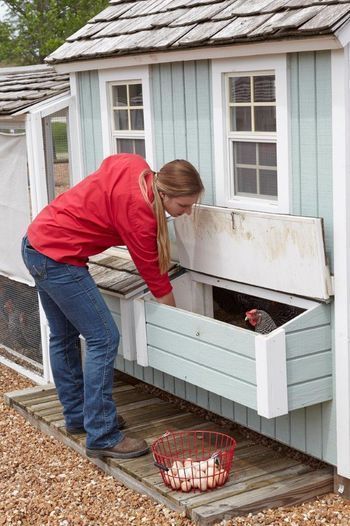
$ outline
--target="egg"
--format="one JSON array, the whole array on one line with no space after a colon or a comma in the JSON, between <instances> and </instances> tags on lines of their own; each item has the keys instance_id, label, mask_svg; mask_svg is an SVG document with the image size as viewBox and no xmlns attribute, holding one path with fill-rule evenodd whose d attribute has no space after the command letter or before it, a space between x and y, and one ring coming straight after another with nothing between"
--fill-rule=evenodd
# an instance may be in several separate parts
<instances>
[{"instance_id":1,"label":"egg","mask_svg":"<svg viewBox=\"0 0 350 526\"><path fill-rule=\"evenodd\" d=\"M185 469L187 467L191 467L193 463L192 458L186 458L183 465L184 465Z\"/></svg>"},{"instance_id":2,"label":"egg","mask_svg":"<svg viewBox=\"0 0 350 526\"><path fill-rule=\"evenodd\" d=\"M181 487L181 482L179 478L173 475L174 476L171 476L169 475L170 484L172 488L173 489L177 490L178 489Z\"/></svg>"},{"instance_id":3,"label":"egg","mask_svg":"<svg viewBox=\"0 0 350 526\"><path fill-rule=\"evenodd\" d=\"M164 471L163 474L163 479L165 483L165 484L170 485L170 481L168 472Z\"/></svg>"},{"instance_id":4,"label":"egg","mask_svg":"<svg viewBox=\"0 0 350 526\"><path fill-rule=\"evenodd\" d=\"M192 488L192 484L190 480L185 480L181 482L181 489L183 492L187 492L191 490Z\"/></svg>"},{"instance_id":5,"label":"egg","mask_svg":"<svg viewBox=\"0 0 350 526\"><path fill-rule=\"evenodd\" d=\"M216 483L218 486L223 485L226 481L228 477L228 475L227 471L223 469L218 469L220 470L216 470L215 479L216 479Z\"/></svg>"},{"instance_id":6,"label":"egg","mask_svg":"<svg viewBox=\"0 0 350 526\"><path fill-rule=\"evenodd\" d=\"M210 488L214 488L216 485L216 478L215 469L213 466L209 466L211 467L208 467L206 474L208 486Z\"/></svg>"},{"instance_id":7,"label":"egg","mask_svg":"<svg viewBox=\"0 0 350 526\"><path fill-rule=\"evenodd\" d=\"M207 460L207 465L209 469L210 467L213 468L215 467L216 460L215 458L211 458Z\"/></svg>"},{"instance_id":8,"label":"egg","mask_svg":"<svg viewBox=\"0 0 350 526\"><path fill-rule=\"evenodd\" d=\"M199 481L199 489L202 491L206 491L208 486L208 482L206 476L202 478Z\"/></svg>"},{"instance_id":9,"label":"egg","mask_svg":"<svg viewBox=\"0 0 350 526\"><path fill-rule=\"evenodd\" d=\"M193 488L200 488L200 479L196 477L192 479L192 484Z\"/></svg>"},{"instance_id":10,"label":"egg","mask_svg":"<svg viewBox=\"0 0 350 526\"><path fill-rule=\"evenodd\" d=\"M185 468L181 468L177 470L177 475L181 480L188 479L189 477L188 473L187 475L187 470Z\"/></svg>"},{"instance_id":11,"label":"egg","mask_svg":"<svg viewBox=\"0 0 350 526\"><path fill-rule=\"evenodd\" d=\"M206 461L200 461L199 463L199 467L201 471L206 472L208 467L208 462Z\"/></svg>"},{"instance_id":12,"label":"egg","mask_svg":"<svg viewBox=\"0 0 350 526\"><path fill-rule=\"evenodd\" d=\"M174 461L174 463L173 463L171 468L172 472L176 475L177 474L177 470L183 468L183 465L181 461Z\"/></svg>"}]
</instances>

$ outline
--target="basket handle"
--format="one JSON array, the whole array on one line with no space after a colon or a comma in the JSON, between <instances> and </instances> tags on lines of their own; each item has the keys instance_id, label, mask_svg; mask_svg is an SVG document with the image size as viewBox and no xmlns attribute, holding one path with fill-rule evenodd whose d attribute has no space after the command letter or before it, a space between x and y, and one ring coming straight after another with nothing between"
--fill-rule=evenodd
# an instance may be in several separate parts
<instances>
[{"instance_id":1,"label":"basket handle","mask_svg":"<svg viewBox=\"0 0 350 526\"><path fill-rule=\"evenodd\" d=\"M167 472L167 470L168 472L170 468L169 468L164 465L157 462L154 462L154 465L160 469Z\"/></svg>"}]
</instances>

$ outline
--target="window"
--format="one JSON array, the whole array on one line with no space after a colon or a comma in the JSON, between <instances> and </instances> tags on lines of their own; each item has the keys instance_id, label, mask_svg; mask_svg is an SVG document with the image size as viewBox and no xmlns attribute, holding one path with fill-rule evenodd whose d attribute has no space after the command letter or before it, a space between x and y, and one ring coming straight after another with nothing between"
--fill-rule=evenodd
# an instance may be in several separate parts
<instances>
[{"instance_id":1,"label":"window","mask_svg":"<svg viewBox=\"0 0 350 526\"><path fill-rule=\"evenodd\" d=\"M101 98L101 113L103 157L116 153L137 153L144 157L150 166L154 167L154 152L151 107L150 78L150 68L146 65L133 66L99 70L99 90Z\"/></svg>"},{"instance_id":2,"label":"window","mask_svg":"<svg viewBox=\"0 0 350 526\"><path fill-rule=\"evenodd\" d=\"M115 150L118 153L135 153L145 157L144 117L143 97L142 82L137 82L111 84L112 131Z\"/></svg>"},{"instance_id":3,"label":"window","mask_svg":"<svg viewBox=\"0 0 350 526\"><path fill-rule=\"evenodd\" d=\"M287 67L286 55L272 56L260 56L213 60L212 68L214 147L216 206L262 211L285 213L289 213L289 164L288 131L289 127Z\"/></svg>"},{"instance_id":4,"label":"window","mask_svg":"<svg viewBox=\"0 0 350 526\"><path fill-rule=\"evenodd\" d=\"M230 152L231 193L231 197L238 196L277 199L277 168L276 145L276 111L275 78L274 74L243 74L227 75L227 87L228 137Z\"/></svg>"}]
</instances>

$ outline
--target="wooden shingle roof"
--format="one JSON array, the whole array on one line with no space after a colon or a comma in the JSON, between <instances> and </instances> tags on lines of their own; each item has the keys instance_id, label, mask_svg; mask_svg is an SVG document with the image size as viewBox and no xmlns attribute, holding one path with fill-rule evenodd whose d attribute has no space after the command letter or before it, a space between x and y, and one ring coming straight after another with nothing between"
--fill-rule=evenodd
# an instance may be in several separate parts
<instances>
[{"instance_id":1,"label":"wooden shingle roof","mask_svg":"<svg viewBox=\"0 0 350 526\"><path fill-rule=\"evenodd\" d=\"M11 115L17 112L61 93L69 91L69 79L68 75L57 74L53 67L44 65L34 66L7 68L0 69L0 115Z\"/></svg>"},{"instance_id":2,"label":"wooden shingle roof","mask_svg":"<svg viewBox=\"0 0 350 526\"><path fill-rule=\"evenodd\" d=\"M46 59L50 63L57 63L111 56L139 53L149 51L171 50L246 42L291 37L302 37L334 33L350 19L350 0L156 0L111 0L108 7L92 19Z\"/></svg>"}]
</instances>

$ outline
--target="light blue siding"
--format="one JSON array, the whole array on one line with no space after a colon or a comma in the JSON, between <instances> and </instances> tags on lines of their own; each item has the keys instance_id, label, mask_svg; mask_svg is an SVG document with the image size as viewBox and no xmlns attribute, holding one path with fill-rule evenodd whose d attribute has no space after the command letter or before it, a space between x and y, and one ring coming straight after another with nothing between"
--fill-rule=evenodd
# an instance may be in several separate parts
<instances>
[{"instance_id":1,"label":"light blue siding","mask_svg":"<svg viewBox=\"0 0 350 526\"><path fill-rule=\"evenodd\" d=\"M98 77L98 72L93 71L79 73L77 82L79 105L80 119L84 167L85 174L87 175L95 170L99 166L103 159L102 128L100 106L100 99Z\"/></svg>"},{"instance_id":2,"label":"light blue siding","mask_svg":"<svg viewBox=\"0 0 350 526\"><path fill-rule=\"evenodd\" d=\"M325 237L327 252L331 263L333 247L332 201L331 100L331 60L329 51L312 53L291 54L288 58L289 104L291 119L290 137L291 191L291 213L323 217L325 224ZM151 66L152 115L157 169L167 161L180 157L188 159L198 167L206 188L205 203L214 204L212 121L212 98L210 76L210 61L202 61ZM159 386L169 392L182 397L206 409L210 409L241 424L330 463L336 464L335 407L331 401L295 410L288 414L272 420L260 418L254 410L178 378L173 378L170 367L168 373L156 370L151 367L143 368L118 356L118 368L148 383ZM97 72L78 74L78 82L85 168L87 173L96 168L102 159L102 141ZM303 349L315 345L324 352L321 361L329 366L331 344L327 322L319 319L314 329L295 326L295 330L303 332L303 345L297 332L288 333L289 360L298 360L303 354ZM328 393L332 386L326 376L326 389Z\"/></svg>"},{"instance_id":3,"label":"light blue siding","mask_svg":"<svg viewBox=\"0 0 350 526\"><path fill-rule=\"evenodd\" d=\"M151 86L154 126L156 165L159 169L163 164L176 158L184 158L193 163L200 172L205 188L204 204L214 204L213 157L212 134L212 116L210 66L209 61L203 60L182 63L155 65L151 67Z\"/></svg>"},{"instance_id":4,"label":"light blue siding","mask_svg":"<svg viewBox=\"0 0 350 526\"><path fill-rule=\"evenodd\" d=\"M289 69L290 106L291 122L291 162L292 174L290 182L292 193L292 214L301 215L323 217L324 221L326 250L331 266L333 254L333 217L332 194L332 128L331 59L330 52L310 52L290 55L288 63Z\"/></svg>"}]
</instances>

